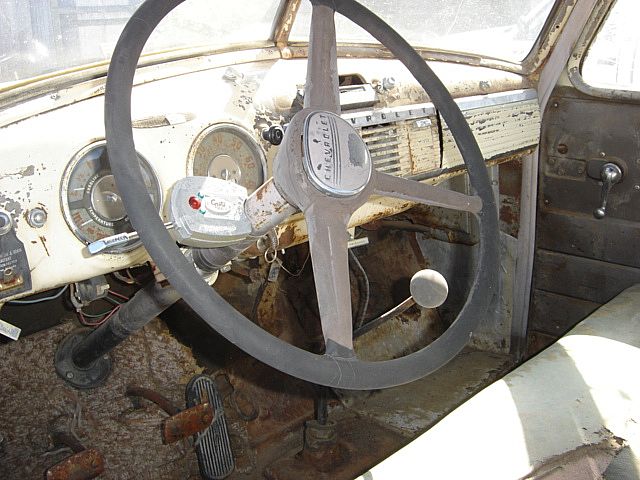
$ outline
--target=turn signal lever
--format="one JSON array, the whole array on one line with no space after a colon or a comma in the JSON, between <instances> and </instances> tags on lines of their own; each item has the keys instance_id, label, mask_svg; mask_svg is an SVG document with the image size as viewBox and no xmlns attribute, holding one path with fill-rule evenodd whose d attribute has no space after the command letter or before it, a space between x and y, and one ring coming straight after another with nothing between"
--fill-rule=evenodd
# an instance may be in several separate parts
<instances>
[{"instance_id":1,"label":"turn signal lever","mask_svg":"<svg viewBox=\"0 0 640 480\"><path fill-rule=\"evenodd\" d=\"M622 179L623 173L620 167L614 163L605 163L600 170L600 175L603 185L602 184L601 202L600 207L596 208L593 213L594 217L598 219L603 219L606 215L606 211L608 196L613 186L619 183Z\"/></svg>"}]
</instances>

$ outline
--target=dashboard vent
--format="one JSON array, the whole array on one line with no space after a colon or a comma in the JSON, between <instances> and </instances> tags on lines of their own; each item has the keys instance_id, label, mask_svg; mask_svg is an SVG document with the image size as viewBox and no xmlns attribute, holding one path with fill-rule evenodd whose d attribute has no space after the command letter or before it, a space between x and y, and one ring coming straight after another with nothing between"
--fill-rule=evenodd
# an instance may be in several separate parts
<instances>
[{"instance_id":1,"label":"dashboard vent","mask_svg":"<svg viewBox=\"0 0 640 480\"><path fill-rule=\"evenodd\" d=\"M400 151L403 142L401 138L398 125L384 125L382 126L376 126L364 127L361 132L362 137L366 144L371 155L374 167L379 171L390 174L399 176L407 173L406 165L403 165L402 157Z\"/></svg>"},{"instance_id":2,"label":"dashboard vent","mask_svg":"<svg viewBox=\"0 0 640 480\"><path fill-rule=\"evenodd\" d=\"M438 131L429 119L421 119L419 120L411 120L379 125L366 126L362 128L360 133L370 152L374 166L378 171L396 176L411 176L440 168L439 145Z\"/></svg>"}]
</instances>

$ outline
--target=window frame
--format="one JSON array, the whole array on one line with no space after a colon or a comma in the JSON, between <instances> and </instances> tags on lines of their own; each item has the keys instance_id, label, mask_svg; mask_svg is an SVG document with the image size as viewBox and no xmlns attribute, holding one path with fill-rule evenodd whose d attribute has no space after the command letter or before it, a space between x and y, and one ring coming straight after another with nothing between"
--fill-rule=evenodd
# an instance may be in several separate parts
<instances>
[{"instance_id":1,"label":"window frame","mask_svg":"<svg viewBox=\"0 0 640 480\"><path fill-rule=\"evenodd\" d=\"M580 92L590 96L598 98L636 103L640 103L640 91L627 90L620 88L611 88L599 86L595 86L587 82L582 75L582 69L589 50L605 23L616 0L603 0L594 7L593 13L574 49L574 51L567 65L567 71L568 77L572 85Z\"/></svg>"}]
</instances>

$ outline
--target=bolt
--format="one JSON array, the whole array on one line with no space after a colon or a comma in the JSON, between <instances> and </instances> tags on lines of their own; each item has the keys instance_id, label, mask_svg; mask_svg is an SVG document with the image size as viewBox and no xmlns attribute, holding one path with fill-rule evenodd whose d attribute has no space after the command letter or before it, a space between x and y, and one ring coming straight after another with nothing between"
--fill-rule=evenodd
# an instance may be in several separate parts
<instances>
[{"instance_id":1,"label":"bolt","mask_svg":"<svg viewBox=\"0 0 640 480\"><path fill-rule=\"evenodd\" d=\"M558 153L564 155L568 153L568 146L565 144L559 144L557 148Z\"/></svg>"},{"instance_id":2,"label":"bolt","mask_svg":"<svg viewBox=\"0 0 640 480\"><path fill-rule=\"evenodd\" d=\"M492 179L491 184L494 186L498 185L498 181L497 180L493 180Z\"/></svg>"},{"instance_id":3,"label":"bolt","mask_svg":"<svg viewBox=\"0 0 640 480\"><path fill-rule=\"evenodd\" d=\"M551 202L547 199L545 199L544 202L545 205L549 205L550 203Z\"/></svg>"},{"instance_id":4,"label":"bolt","mask_svg":"<svg viewBox=\"0 0 640 480\"><path fill-rule=\"evenodd\" d=\"M559 103L557 102L553 102L552 106L554 107L552 108L557 108L559 107Z\"/></svg>"},{"instance_id":5,"label":"bolt","mask_svg":"<svg viewBox=\"0 0 640 480\"><path fill-rule=\"evenodd\" d=\"M29 225L33 228L42 228L45 224L47 219L47 215L46 211L41 208L35 208L30 210L27 216L27 221Z\"/></svg>"},{"instance_id":6,"label":"bolt","mask_svg":"<svg viewBox=\"0 0 640 480\"><path fill-rule=\"evenodd\" d=\"M600 154L600 158L601 156L602 158L606 157L606 153L604 152L600 152L599 156Z\"/></svg>"},{"instance_id":7,"label":"bolt","mask_svg":"<svg viewBox=\"0 0 640 480\"><path fill-rule=\"evenodd\" d=\"M230 271L231 269L232 268L230 263L227 263L227 264L221 267L220 272L222 273L226 273Z\"/></svg>"},{"instance_id":8,"label":"bolt","mask_svg":"<svg viewBox=\"0 0 640 480\"><path fill-rule=\"evenodd\" d=\"M390 90L396 87L396 81L394 77L384 77L382 81L382 88L385 90Z\"/></svg>"},{"instance_id":9,"label":"bolt","mask_svg":"<svg viewBox=\"0 0 640 480\"><path fill-rule=\"evenodd\" d=\"M74 373L70 371L66 373L66 378L69 379L73 379L74 377Z\"/></svg>"},{"instance_id":10,"label":"bolt","mask_svg":"<svg viewBox=\"0 0 640 480\"><path fill-rule=\"evenodd\" d=\"M584 167L578 167L577 172L579 174L583 174L585 170Z\"/></svg>"},{"instance_id":11,"label":"bolt","mask_svg":"<svg viewBox=\"0 0 640 480\"><path fill-rule=\"evenodd\" d=\"M8 283L12 281L15 277L15 272L13 268L9 267L8 267L3 270L3 283Z\"/></svg>"},{"instance_id":12,"label":"bolt","mask_svg":"<svg viewBox=\"0 0 640 480\"><path fill-rule=\"evenodd\" d=\"M635 184L637 185L634 185L634 190L639 191L640 191L640 186L639 184Z\"/></svg>"}]
</instances>

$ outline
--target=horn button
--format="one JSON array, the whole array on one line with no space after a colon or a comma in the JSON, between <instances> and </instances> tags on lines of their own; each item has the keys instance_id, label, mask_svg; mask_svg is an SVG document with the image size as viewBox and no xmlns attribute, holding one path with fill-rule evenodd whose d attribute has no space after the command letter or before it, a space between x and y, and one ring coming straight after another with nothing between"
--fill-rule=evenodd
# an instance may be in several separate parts
<instances>
[{"instance_id":1,"label":"horn button","mask_svg":"<svg viewBox=\"0 0 640 480\"><path fill-rule=\"evenodd\" d=\"M304 126L304 168L310 182L321 192L327 195L337 197L351 197L363 191L369 182L372 174L372 164L370 155L364 142L353 127L339 116L329 112L319 111L311 114L306 118Z\"/></svg>"}]
</instances>

